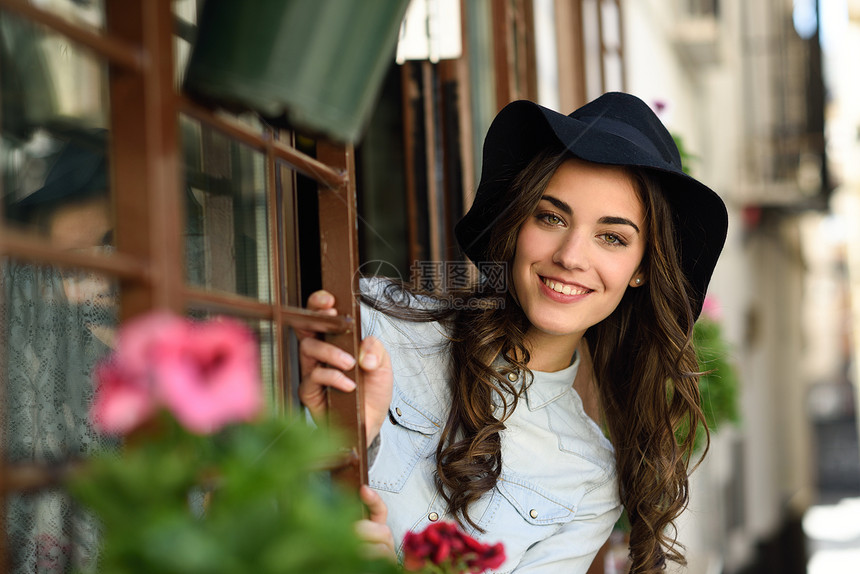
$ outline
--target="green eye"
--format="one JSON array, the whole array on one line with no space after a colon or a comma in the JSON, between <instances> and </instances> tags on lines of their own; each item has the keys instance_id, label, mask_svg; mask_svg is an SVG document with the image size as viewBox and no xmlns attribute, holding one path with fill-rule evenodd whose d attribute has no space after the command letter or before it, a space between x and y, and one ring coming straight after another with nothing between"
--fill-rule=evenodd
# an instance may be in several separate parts
<instances>
[{"instance_id":1,"label":"green eye","mask_svg":"<svg viewBox=\"0 0 860 574\"><path fill-rule=\"evenodd\" d=\"M538 216L538 218L548 224L553 226L558 225L563 223L562 219L556 215L551 213L543 213Z\"/></svg>"},{"instance_id":2,"label":"green eye","mask_svg":"<svg viewBox=\"0 0 860 574\"><path fill-rule=\"evenodd\" d=\"M626 245L626 243L618 236L610 233L606 233L601 235L602 240L606 243L610 245L615 246Z\"/></svg>"}]
</instances>

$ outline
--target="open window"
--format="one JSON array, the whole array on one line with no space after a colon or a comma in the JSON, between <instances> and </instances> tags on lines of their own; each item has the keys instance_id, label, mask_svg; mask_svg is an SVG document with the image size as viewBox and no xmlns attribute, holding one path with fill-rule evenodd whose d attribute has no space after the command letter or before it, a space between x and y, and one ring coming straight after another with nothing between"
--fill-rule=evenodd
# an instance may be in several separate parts
<instances>
[{"instance_id":1,"label":"open window","mask_svg":"<svg viewBox=\"0 0 860 574\"><path fill-rule=\"evenodd\" d=\"M5 528L0 547L0 571L33 571L37 560L50 560L62 571L91 561L96 540L90 519L72 504L61 488L63 473L95 450L117 446L93 433L88 420L92 366L111 349L116 326L120 321L157 308L197 317L221 314L241 319L257 333L271 408L288 412L297 408L298 371L294 327L312 322L326 326L334 343L352 352L358 340L358 309L352 293L357 267L353 149L270 126L253 115L216 112L185 96L178 88L196 23L197 1L130 0L25 2L4 0L0 2L0 101L2 108L0 247L3 297L2 353L0 499ZM331 393L332 408L349 434L349 451L334 474L354 486L366 479L360 392L354 397ZM315 288L326 288L337 296L339 318L319 317L300 308L305 296Z\"/></svg>"}]
</instances>

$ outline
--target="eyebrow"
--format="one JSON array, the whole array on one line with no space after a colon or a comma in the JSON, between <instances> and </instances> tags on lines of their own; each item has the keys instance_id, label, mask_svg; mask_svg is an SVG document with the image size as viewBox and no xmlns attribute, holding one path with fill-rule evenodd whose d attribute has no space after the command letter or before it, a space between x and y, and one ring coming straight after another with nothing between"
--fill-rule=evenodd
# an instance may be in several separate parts
<instances>
[{"instance_id":1,"label":"eyebrow","mask_svg":"<svg viewBox=\"0 0 860 574\"><path fill-rule=\"evenodd\" d=\"M603 216L598 221L599 223L612 225L617 224L627 225L633 228L638 233L640 233L640 229L634 222L627 218L616 216ZM573 212L570 206L565 202L559 199L549 195L543 195L540 200L545 200L553 204L558 209L568 216L571 216Z\"/></svg>"}]
</instances>

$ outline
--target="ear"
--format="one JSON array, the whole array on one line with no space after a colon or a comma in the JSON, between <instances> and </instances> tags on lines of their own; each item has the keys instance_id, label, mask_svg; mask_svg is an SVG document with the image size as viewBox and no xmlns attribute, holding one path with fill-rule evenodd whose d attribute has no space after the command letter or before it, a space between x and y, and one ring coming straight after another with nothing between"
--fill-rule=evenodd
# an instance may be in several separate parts
<instances>
[{"instance_id":1,"label":"ear","mask_svg":"<svg viewBox=\"0 0 860 574\"><path fill-rule=\"evenodd\" d=\"M633 288L639 287L645 284L645 279L640 275L638 274L632 278L629 283L629 286Z\"/></svg>"}]
</instances>

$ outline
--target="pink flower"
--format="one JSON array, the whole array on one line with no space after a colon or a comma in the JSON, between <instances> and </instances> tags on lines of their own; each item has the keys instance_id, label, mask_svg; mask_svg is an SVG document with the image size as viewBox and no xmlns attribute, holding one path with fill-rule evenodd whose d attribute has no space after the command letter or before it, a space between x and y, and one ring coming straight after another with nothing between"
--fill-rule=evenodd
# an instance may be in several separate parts
<instances>
[{"instance_id":1,"label":"pink flower","mask_svg":"<svg viewBox=\"0 0 860 574\"><path fill-rule=\"evenodd\" d=\"M92 418L97 429L108 434L122 434L131 431L153 414L157 407L166 407L184 427L198 434L211 433L230 423L251 420L263 407L256 342L247 327L236 321L220 318L197 324L167 313L153 313L128 322L120 329L116 350L107 362L101 364L96 371L98 386L92 412Z\"/></svg>"},{"instance_id":2,"label":"pink flower","mask_svg":"<svg viewBox=\"0 0 860 574\"><path fill-rule=\"evenodd\" d=\"M158 352L158 348L166 340L173 340L183 337L189 328L189 322L185 319L169 313L156 311L137 317L123 324L118 334L117 346L114 356L114 361L118 363L127 376L140 377L151 379L152 373L153 361Z\"/></svg>"},{"instance_id":3,"label":"pink flower","mask_svg":"<svg viewBox=\"0 0 860 574\"><path fill-rule=\"evenodd\" d=\"M701 315L705 318L718 323L722 317L722 310L720 305L716 298L712 296L706 296L703 303Z\"/></svg>"},{"instance_id":4,"label":"pink flower","mask_svg":"<svg viewBox=\"0 0 860 574\"><path fill-rule=\"evenodd\" d=\"M95 374L97 385L95 397L91 412L91 416L94 427L101 433L114 435L125 434L137 427L152 415L156 405L145 378L129 376L114 361L102 362L96 367Z\"/></svg>"},{"instance_id":5,"label":"pink flower","mask_svg":"<svg viewBox=\"0 0 860 574\"><path fill-rule=\"evenodd\" d=\"M233 320L221 319L197 324L186 324L186 329L171 329L159 337L158 343L153 349L152 364L157 396L179 421L191 431L202 434L213 432L226 424L250 420L257 416L263 407L262 393L260 386L257 348L254 338L245 326Z\"/></svg>"}]
</instances>

